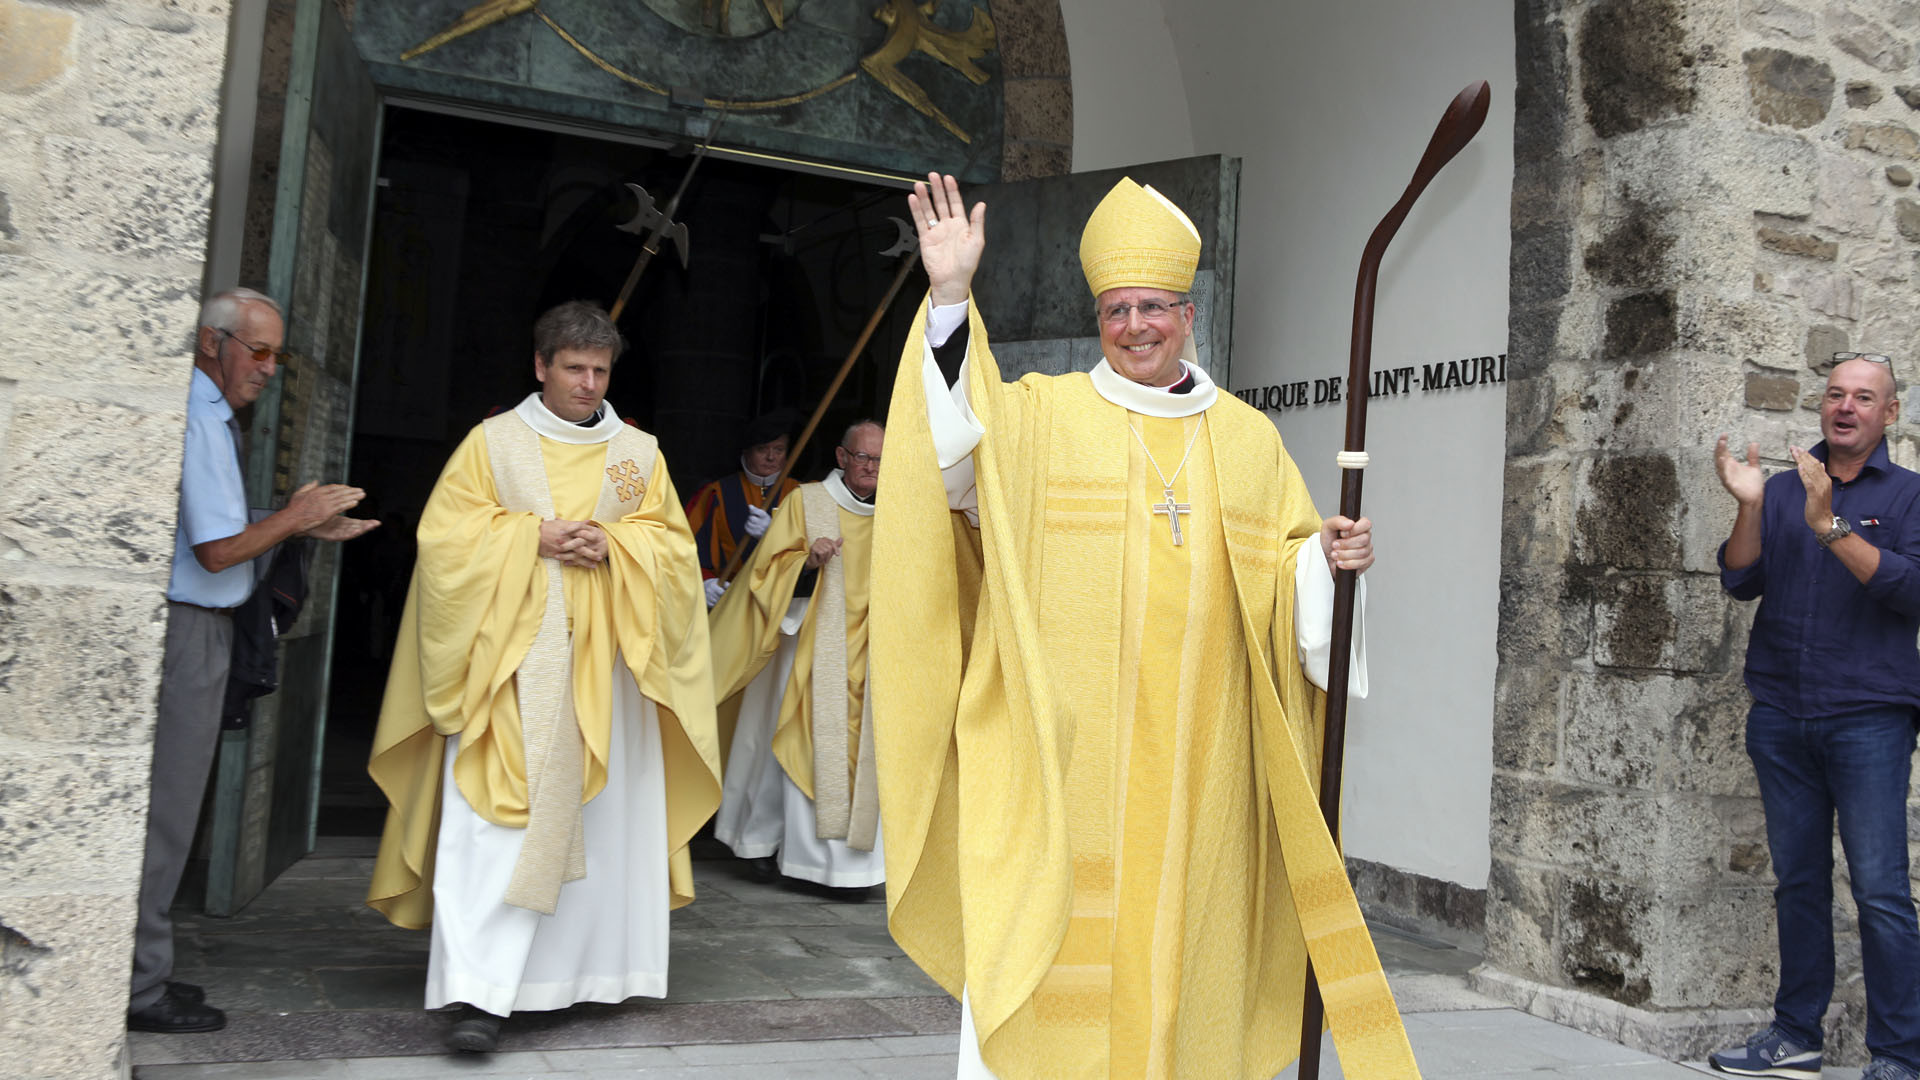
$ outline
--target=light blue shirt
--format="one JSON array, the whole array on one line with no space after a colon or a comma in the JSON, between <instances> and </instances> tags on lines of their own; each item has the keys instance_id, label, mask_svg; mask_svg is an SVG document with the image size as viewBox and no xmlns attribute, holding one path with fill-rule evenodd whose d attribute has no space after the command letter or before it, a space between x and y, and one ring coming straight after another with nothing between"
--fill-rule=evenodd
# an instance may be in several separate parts
<instances>
[{"instance_id":1,"label":"light blue shirt","mask_svg":"<svg viewBox=\"0 0 1920 1080\"><path fill-rule=\"evenodd\" d=\"M194 556L193 546L240 534L249 523L248 505L233 432L229 426L234 414L224 395L209 376L196 367L192 374L184 446L175 550L168 599L213 608L236 607L248 598L255 582L252 563L242 563L217 573L209 573Z\"/></svg>"}]
</instances>

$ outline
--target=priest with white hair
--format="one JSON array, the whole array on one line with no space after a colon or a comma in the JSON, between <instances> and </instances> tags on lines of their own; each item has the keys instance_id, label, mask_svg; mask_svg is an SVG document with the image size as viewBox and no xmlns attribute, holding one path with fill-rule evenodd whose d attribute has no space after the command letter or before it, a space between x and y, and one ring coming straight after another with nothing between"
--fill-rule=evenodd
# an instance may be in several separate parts
<instances>
[{"instance_id":1,"label":"priest with white hair","mask_svg":"<svg viewBox=\"0 0 1920 1080\"><path fill-rule=\"evenodd\" d=\"M740 695L740 717L731 747L715 835L745 859L777 859L778 874L843 891L856 899L884 880L868 671L872 525L884 432L879 422L864 419L849 425L835 453L838 466L822 482L805 485L781 503L747 566L713 611L711 627L717 695L722 701Z\"/></svg>"}]
</instances>

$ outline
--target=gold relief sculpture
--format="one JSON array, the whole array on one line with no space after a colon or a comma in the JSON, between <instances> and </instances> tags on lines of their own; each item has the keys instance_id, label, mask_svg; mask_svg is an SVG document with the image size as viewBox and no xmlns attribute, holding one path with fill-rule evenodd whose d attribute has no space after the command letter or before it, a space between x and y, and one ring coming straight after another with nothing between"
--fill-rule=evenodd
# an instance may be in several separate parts
<instances>
[{"instance_id":1,"label":"gold relief sculpture","mask_svg":"<svg viewBox=\"0 0 1920 1080\"><path fill-rule=\"evenodd\" d=\"M401 61L409 61L448 43L516 16L532 11L537 5L537 0L485 0L467 10L448 28L401 54Z\"/></svg>"},{"instance_id":2,"label":"gold relief sculpture","mask_svg":"<svg viewBox=\"0 0 1920 1080\"><path fill-rule=\"evenodd\" d=\"M716 29L719 33L726 34L730 25L731 0L702 0L703 16L703 24ZM784 29L784 6L782 0L760 0L776 28Z\"/></svg>"},{"instance_id":3,"label":"gold relief sculpture","mask_svg":"<svg viewBox=\"0 0 1920 1080\"><path fill-rule=\"evenodd\" d=\"M810 89L782 97L759 100L703 99L708 107L750 111L784 108L816 98L855 81L861 71L963 142L971 143L971 136L936 106L923 88L897 66L918 51L952 68L976 85L983 85L991 76L973 61L994 51L998 41L993 20L986 11L974 7L966 30L950 31L930 21L938 0L883 0L872 16L889 28L881 47L861 58L856 69ZM412 60L453 41L520 15L532 13L584 58L607 73L635 87L663 97L670 93L665 87L625 71L602 57L540 9L539 0L487 0L468 9L445 29L401 54L401 61ZM726 32L731 0L701 0L703 24ZM785 28L783 0L760 0L778 29Z\"/></svg>"},{"instance_id":4,"label":"gold relief sculpture","mask_svg":"<svg viewBox=\"0 0 1920 1080\"><path fill-rule=\"evenodd\" d=\"M959 72L976 85L984 84L990 76L972 62L992 50L997 39L991 16L976 7L966 31L956 33L940 27L930 21L936 0L918 6L911 0L886 0L873 16L890 28L881 48L861 59L860 67L895 94L922 113L934 119L963 142L971 142L969 135L940 110L917 83L900 72L896 65L917 51L924 52Z\"/></svg>"}]
</instances>

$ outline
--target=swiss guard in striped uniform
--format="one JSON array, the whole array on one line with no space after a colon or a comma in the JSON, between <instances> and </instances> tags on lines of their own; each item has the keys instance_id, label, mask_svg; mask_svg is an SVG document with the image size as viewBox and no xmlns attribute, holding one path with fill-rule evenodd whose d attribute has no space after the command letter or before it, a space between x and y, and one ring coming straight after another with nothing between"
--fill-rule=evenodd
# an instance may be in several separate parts
<instances>
[{"instance_id":1,"label":"swiss guard in striped uniform","mask_svg":"<svg viewBox=\"0 0 1920 1080\"><path fill-rule=\"evenodd\" d=\"M797 416L790 410L780 409L762 415L749 424L744 435L739 472L704 485L686 506L686 517L694 535L703 572L708 607L712 607L726 587L717 579L743 542L750 549L767 530L772 510L800 485L790 477L782 482L777 493L773 486L785 465Z\"/></svg>"}]
</instances>

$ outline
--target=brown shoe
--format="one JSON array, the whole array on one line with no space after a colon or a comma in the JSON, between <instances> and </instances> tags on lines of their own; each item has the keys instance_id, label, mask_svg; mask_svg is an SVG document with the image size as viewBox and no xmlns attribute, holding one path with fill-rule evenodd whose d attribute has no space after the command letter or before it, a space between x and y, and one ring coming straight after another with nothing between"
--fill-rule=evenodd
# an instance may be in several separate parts
<instances>
[{"instance_id":1,"label":"brown shoe","mask_svg":"<svg viewBox=\"0 0 1920 1080\"><path fill-rule=\"evenodd\" d=\"M163 993L161 997L145 1008L127 1012L128 1030L164 1034L207 1032L220 1030L227 1025L224 1011L201 1002L188 1001L172 993Z\"/></svg>"}]
</instances>

